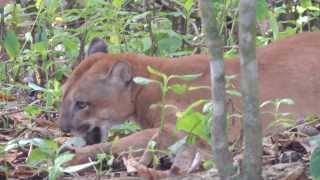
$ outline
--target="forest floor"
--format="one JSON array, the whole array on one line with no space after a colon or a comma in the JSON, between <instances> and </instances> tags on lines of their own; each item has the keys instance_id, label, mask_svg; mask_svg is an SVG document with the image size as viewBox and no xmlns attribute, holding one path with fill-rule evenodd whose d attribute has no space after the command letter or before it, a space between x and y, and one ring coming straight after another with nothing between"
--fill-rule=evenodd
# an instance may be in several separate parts
<instances>
[{"instance_id":1,"label":"forest floor","mask_svg":"<svg viewBox=\"0 0 320 180\"><path fill-rule=\"evenodd\" d=\"M44 160L42 159L43 152L30 152L35 148L35 144L23 142L23 140L37 138L49 139L53 141L43 145L49 148L56 148L54 142L60 145L64 141L69 138L62 134L56 124L57 117L55 112L47 113L41 113L35 117L31 118L25 110L25 102L19 100L19 96L15 97L2 95L0 115L0 144L2 149L0 156L0 179L6 179L5 177L12 179L42 179L48 176L48 171L50 171L50 167L54 167L57 157L45 158L46 162L31 163L31 161ZM315 123L311 124L303 124L282 133L270 136L264 138L263 165L263 173L264 179L273 179L294 180L311 179L309 175L309 157L314 147L310 141L310 136L319 134L319 124ZM81 171L80 173L73 173L77 179L95 179L98 177L101 179L142 179L146 178L151 179L147 176L141 177L141 168L132 173L127 171L128 167L122 161L118 162L117 168L109 169L116 166L109 164L109 168L98 170L93 168ZM181 176L178 179L205 179L217 177L217 173L215 169L211 169ZM241 162L242 156L240 149L235 154L234 159L237 165ZM72 179L75 177L65 174L63 179ZM152 169L157 173L159 170ZM165 161L172 161L172 159L168 159ZM41 150L41 145L38 145Z\"/></svg>"}]
</instances>

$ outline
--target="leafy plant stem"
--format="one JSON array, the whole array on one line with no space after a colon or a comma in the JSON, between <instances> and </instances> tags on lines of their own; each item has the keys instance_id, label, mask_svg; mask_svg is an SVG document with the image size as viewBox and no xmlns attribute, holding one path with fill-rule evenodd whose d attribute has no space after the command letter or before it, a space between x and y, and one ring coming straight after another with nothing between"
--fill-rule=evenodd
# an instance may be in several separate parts
<instances>
[{"instance_id":1,"label":"leafy plant stem","mask_svg":"<svg viewBox=\"0 0 320 180\"><path fill-rule=\"evenodd\" d=\"M165 110L166 100L166 96L168 89L168 81L169 79L165 77L162 78L164 79L163 84L161 88L161 94L162 92L161 100L160 121L160 133L161 133L164 127L165 115Z\"/></svg>"}]
</instances>

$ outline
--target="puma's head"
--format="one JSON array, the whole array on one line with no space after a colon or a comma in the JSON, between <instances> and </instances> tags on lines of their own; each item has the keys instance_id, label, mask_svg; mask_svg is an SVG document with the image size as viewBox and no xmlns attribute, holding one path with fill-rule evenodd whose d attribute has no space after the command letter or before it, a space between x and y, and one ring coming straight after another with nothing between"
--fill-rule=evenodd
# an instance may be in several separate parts
<instances>
[{"instance_id":1,"label":"puma's head","mask_svg":"<svg viewBox=\"0 0 320 180\"><path fill-rule=\"evenodd\" d=\"M81 136L86 140L87 144L93 144L101 142L107 134L109 128L114 125L122 123L134 113L134 105L131 98L132 88L132 71L130 65L127 61L117 61L108 67L99 67L100 71L95 71L96 62L92 65L84 68L81 74L75 72L71 75L66 83L61 104L59 126L65 132L70 132L75 135ZM106 44L101 40L94 39L91 43L89 48L91 52L106 52ZM91 61L90 57L78 66L82 67L87 64L85 61Z\"/></svg>"}]
</instances>

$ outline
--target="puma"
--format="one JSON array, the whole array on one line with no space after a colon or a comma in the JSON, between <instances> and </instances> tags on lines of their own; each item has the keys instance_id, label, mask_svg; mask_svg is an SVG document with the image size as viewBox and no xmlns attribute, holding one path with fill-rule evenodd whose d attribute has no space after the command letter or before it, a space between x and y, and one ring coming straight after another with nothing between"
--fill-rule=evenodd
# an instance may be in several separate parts
<instances>
[{"instance_id":1,"label":"puma","mask_svg":"<svg viewBox=\"0 0 320 180\"><path fill-rule=\"evenodd\" d=\"M92 52L73 72L65 84L64 84L59 123L62 130L83 137L89 145L101 142L106 136L108 129L114 125L122 123L132 117L140 124L143 130L119 140L112 152L118 152L131 146L145 146L150 138L156 133L160 123L159 109L149 109L150 105L158 103L162 99L159 87L151 84L146 86L138 85L133 82L133 78L137 76L158 78L147 72L147 66L151 66L167 74L185 74L202 73L201 77L192 81L182 81L191 85L209 86L210 80L210 75L208 59L207 55L195 55L170 59L153 57L128 53L116 54L102 53L90 48ZM320 69L320 32L306 32L274 42L266 47L257 50L257 56L259 71L259 94L260 102L272 99L289 97L295 101L295 105L284 107L280 111L292 113L296 118L320 113L320 74L316 72ZM204 89L190 92L180 95L169 93L167 97L169 104L175 104L181 111L197 99L210 98L210 90ZM225 60L226 66L226 75L239 75L239 58ZM176 116L174 111L167 112L165 131L174 132ZM240 122L231 125L230 136L235 137L240 135ZM269 116L261 115L261 119L265 133L267 133L266 125L273 119ZM174 136L168 133L163 143L167 146L175 141ZM101 46L108 47L100 41L98 45L90 43L101 51L106 52ZM235 99L234 103L238 106L239 102Z\"/></svg>"}]
</instances>

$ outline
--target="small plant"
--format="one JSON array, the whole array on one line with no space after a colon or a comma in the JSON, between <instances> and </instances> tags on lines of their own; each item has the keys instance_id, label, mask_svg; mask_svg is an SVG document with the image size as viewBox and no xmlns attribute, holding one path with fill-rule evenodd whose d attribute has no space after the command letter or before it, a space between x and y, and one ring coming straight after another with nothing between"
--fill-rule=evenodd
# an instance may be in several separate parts
<instances>
[{"instance_id":1,"label":"small plant","mask_svg":"<svg viewBox=\"0 0 320 180\"><path fill-rule=\"evenodd\" d=\"M166 97L169 91L171 91L177 94L182 94L188 91L188 85L186 84L180 84L176 83L176 84L169 85L169 81L175 79L186 81L194 80L201 76L202 74L177 75L169 75L169 76L155 69L150 66L147 67L148 72L159 77L161 79L159 80L151 79L143 77L136 77L133 79L135 83L142 85L147 85L152 83L156 84L160 87L161 93L161 102L157 104L153 104L150 108L160 107L160 133L164 127L165 120L166 116L165 111L168 108L176 108L175 105L169 104L167 104L167 100Z\"/></svg>"},{"instance_id":2,"label":"small plant","mask_svg":"<svg viewBox=\"0 0 320 180\"><path fill-rule=\"evenodd\" d=\"M63 148L73 145L79 146L85 143L78 138L73 138L65 142L60 148L55 141L37 138L32 139L27 139L13 140L7 143L4 149L4 152L7 152L13 149L18 148L26 148L29 144L29 154L26 161L27 165L34 169L38 169L38 171L48 171L48 180L54 180L65 173L74 173L81 170L94 165L99 162L91 162L84 164L66 167L65 168L65 164L69 161L73 159L74 154L67 152L62 152Z\"/></svg>"},{"instance_id":3,"label":"small plant","mask_svg":"<svg viewBox=\"0 0 320 180\"><path fill-rule=\"evenodd\" d=\"M122 124L112 126L112 127L108 133L109 138L110 137L113 137L113 139L117 137L118 136L126 136L130 134L134 133L140 130L141 130L141 128L137 123L133 121L129 121Z\"/></svg>"},{"instance_id":4,"label":"small plant","mask_svg":"<svg viewBox=\"0 0 320 180\"><path fill-rule=\"evenodd\" d=\"M289 128L295 126L296 124L295 120L292 118L292 114L290 113L284 112L286 113L280 112L280 106L284 104L287 105L294 105L294 101L292 99L286 98L280 99L276 98L278 99L270 100L266 101L261 104L259 108L261 109L262 108L268 105L271 105L273 109L272 111L261 112L264 114L270 114L272 115L274 120L273 122L269 124L268 128L273 127L279 125L284 126L282 127Z\"/></svg>"},{"instance_id":5,"label":"small plant","mask_svg":"<svg viewBox=\"0 0 320 180\"><path fill-rule=\"evenodd\" d=\"M214 109L212 101L205 99L201 99L203 100L198 100L193 103L186 108L186 110L177 113L177 122L176 126L178 130L184 131L188 133L187 141L190 143L195 143L196 137L200 137L202 139L206 141L210 144L211 123L213 110ZM237 91L233 81L236 77L236 75L225 75L226 83L226 91L227 95L235 97L241 97L241 92ZM238 114L232 113L234 114L228 114L228 119L231 119L233 117L242 117ZM194 109L202 105L202 112L195 111ZM188 89L195 89L198 87L192 87ZM210 87L200 87L205 88L210 89Z\"/></svg>"}]
</instances>

